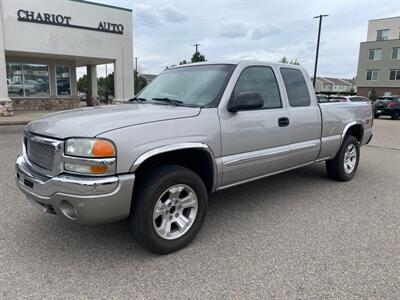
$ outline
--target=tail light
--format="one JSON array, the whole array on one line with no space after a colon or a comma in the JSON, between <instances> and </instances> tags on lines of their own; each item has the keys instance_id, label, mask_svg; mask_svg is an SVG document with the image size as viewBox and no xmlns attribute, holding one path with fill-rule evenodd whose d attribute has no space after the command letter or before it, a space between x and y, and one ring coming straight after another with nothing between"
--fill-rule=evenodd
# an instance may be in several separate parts
<instances>
[{"instance_id":1,"label":"tail light","mask_svg":"<svg viewBox=\"0 0 400 300\"><path fill-rule=\"evenodd\" d=\"M392 101L388 103L388 107L395 107L396 106L396 102L394 101Z\"/></svg>"}]
</instances>

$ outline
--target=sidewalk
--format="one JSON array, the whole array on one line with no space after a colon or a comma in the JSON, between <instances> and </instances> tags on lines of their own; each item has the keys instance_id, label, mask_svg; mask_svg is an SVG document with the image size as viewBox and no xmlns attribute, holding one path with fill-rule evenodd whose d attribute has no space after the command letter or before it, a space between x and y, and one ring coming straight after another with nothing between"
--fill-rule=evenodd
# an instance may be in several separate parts
<instances>
[{"instance_id":1,"label":"sidewalk","mask_svg":"<svg viewBox=\"0 0 400 300\"><path fill-rule=\"evenodd\" d=\"M13 125L26 124L32 121L42 117L50 113L57 112L56 110L47 110L43 111L14 111L14 116L6 117L0 117L0 126L3 125Z\"/></svg>"}]
</instances>

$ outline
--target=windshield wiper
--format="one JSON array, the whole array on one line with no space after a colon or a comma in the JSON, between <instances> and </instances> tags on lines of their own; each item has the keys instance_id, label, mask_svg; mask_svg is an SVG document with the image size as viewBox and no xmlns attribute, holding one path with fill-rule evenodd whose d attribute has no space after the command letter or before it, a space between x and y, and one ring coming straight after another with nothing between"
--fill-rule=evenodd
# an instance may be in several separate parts
<instances>
[{"instance_id":1,"label":"windshield wiper","mask_svg":"<svg viewBox=\"0 0 400 300\"><path fill-rule=\"evenodd\" d=\"M162 97L160 98L154 97L156 98L152 98L152 100L157 101L164 102L178 106L180 106L184 104L184 102L177 100L166 97Z\"/></svg>"},{"instance_id":2,"label":"windshield wiper","mask_svg":"<svg viewBox=\"0 0 400 300\"><path fill-rule=\"evenodd\" d=\"M132 102L137 102L141 103L146 101L147 99L139 97L135 97L130 99L127 101Z\"/></svg>"}]
</instances>

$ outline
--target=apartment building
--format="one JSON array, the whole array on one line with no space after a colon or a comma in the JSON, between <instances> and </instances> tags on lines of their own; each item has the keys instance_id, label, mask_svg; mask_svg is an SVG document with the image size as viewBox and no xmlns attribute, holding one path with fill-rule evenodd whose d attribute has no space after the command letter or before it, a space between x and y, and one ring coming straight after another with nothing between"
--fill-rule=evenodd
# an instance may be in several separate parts
<instances>
[{"instance_id":1,"label":"apartment building","mask_svg":"<svg viewBox=\"0 0 400 300\"><path fill-rule=\"evenodd\" d=\"M378 96L389 95L400 95L400 16L396 17L370 20L368 26L367 41L360 44L357 78L358 95L368 96L374 88Z\"/></svg>"},{"instance_id":2,"label":"apartment building","mask_svg":"<svg viewBox=\"0 0 400 300\"><path fill-rule=\"evenodd\" d=\"M357 92L357 88L353 79L345 79L326 77L317 77L315 88L316 93L331 94L351 94Z\"/></svg>"}]
</instances>

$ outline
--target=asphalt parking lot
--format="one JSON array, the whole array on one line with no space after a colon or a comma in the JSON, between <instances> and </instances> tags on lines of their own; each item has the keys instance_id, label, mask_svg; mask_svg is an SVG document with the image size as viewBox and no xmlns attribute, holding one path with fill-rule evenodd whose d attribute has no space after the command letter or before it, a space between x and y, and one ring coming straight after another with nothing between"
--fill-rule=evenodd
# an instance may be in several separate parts
<instances>
[{"instance_id":1,"label":"asphalt parking lot","mask_svg":"<svg viewBox=\"0 0 400 300\"><path fill-rule=\"evenodd\" d=\"M14 185L14 161L20 149L23 126L0 126L0 299L88 298L151 299L292 298L342 298L370 298L395 299L400 297L400 121L375 120L374 138L371 145L362 148L358 173L352 181L345 183L334 182L327 178L323 164L314 165L211 195L208 215L202 231L193 243L179 252L165 256L156 256L141 249L129 238L124 222L94 227L87 227L73 224L56 217L45 215L33 208Z\"/></svg>"}]
</instances>

